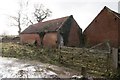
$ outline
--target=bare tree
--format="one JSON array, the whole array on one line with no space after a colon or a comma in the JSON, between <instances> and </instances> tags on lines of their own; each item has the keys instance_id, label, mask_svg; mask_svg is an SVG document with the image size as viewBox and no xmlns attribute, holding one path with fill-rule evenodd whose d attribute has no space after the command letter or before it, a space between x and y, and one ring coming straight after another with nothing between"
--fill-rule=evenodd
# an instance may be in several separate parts
<instances>
[{"instance_id":1,"label":"bare tree","mask_svg":"<svg viewBox=\"0 0 120 80\"><path fill-rule=\"evenodd\" d=\"M19 35L21 31L21 14L22 13L18 12L18 16L14 17L16 16L10 16L12 19L16 21L16 23L12 23L11 27L12 26L17 26L19 30L18 31Z\"/></svg>"},{"instance_id":2,"label":"bare tree","mask_svg":"<svg viewBox=\"0 0 120 80\"><path fill-rule=\"evenodd\" d=\"M31 24L34 24L35 22L39 22L45 19L50 16L52 12L48 9L45 9L43 5L42 4L38 4L34 5L34 9L33 12L28 11L30 14L31 12L32 17L31 19L31 16L28 15L28 13L26 13L27 7L28 9L29 1L27 0L26 2L25 0L23 1L21 0L19 3L19 9L17 13L17 16L10 16L10 18L14 20L14 21L11 26L17 26L18 28L18 34L20 34L22 29L22 27L24 27L25 25L25 27Z\"/></svg>"},{"instance_id":3,"label":"bare tree","mask_svg":"<svg viewBox=\"0 0 120 80\"><path fill-rule=\"evenodd\" d=\"M45 19L50 16L52 12L48 9L44 9L44 7L41 3L41 5L36 4L34 7L35 8L34 15L37 21L38 22L39 22Z\"/></svg>"},{"instance_id":4,"label":"bare tree","mask_svg":"<svg viewBox=\"0 0 120 80\"><path fill-rule=\"evenodd\" d=\"M25 2L25 3L22 1L21 1L17 4L19 4L19 10L17 11L17 15L15 16L9 16L14 22L11 23L11 26L17 26L18 28L18 34L20 34L22 29L20 28L25 25L26 25L27 19L26 21L26 17L23 12L24 12L24 8L28 5L28 1Z\"/></svg>"},{"instance_id":5,"label":"bare tree","mask_svg":"<svg viewBox=\"0 0 120 80\"><path fill-rule=\"evenodd\" d=\"M2 34L2 38L3 37L7 36L8 32L6 31L5 30Z\"/></svg>"}]
</instances>

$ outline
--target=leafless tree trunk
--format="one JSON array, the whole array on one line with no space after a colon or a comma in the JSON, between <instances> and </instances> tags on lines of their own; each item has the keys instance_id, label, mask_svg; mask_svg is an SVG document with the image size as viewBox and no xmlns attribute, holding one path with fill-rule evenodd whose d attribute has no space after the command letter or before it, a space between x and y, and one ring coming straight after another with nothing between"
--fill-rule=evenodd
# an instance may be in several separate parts
<instances>
[{"instance_id":1,"label":"leafless tree trunk","mask_svg":"<svg viewBox=\"0 0 120 80\"><path fill-rule=\"evenodd\" d=\"M25 2L24 5L22 1L18 3L19 5L19 10L17 11L17 15L13 16L9 16L13 21L11 24L11 26L15 26L18 27L18 34L20 34L22 29L21 28L24 24L25 26L25 24L27 20L25 22L24 18L25 20L25 15L23 14L24 6L28 5L28 0L25 5Z\"/></svg>"},{"instance_id":2,"label":"leafless tree trunk","mask_svg":"<svg viewBox=\"0 0 120 80\"><path fill-rule=\"evenodd\" d=\"M18 13L18 29L19 27L18 34L22 33L21 32L21 15L22 14Z\"/></svg>"}]
</instances>

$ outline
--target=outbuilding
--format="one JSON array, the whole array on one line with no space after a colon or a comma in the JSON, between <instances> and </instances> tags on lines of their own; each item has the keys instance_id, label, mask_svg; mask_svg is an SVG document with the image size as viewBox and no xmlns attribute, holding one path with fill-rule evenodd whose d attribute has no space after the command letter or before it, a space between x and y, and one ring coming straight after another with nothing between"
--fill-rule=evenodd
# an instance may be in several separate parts
<instances>
[{"instance_id":1,"label":"outbuilding","mask_svg":"<svg viewBox=\"0 0 120 80\"><path fill-rule=\"evenodd\" d=\"M90 46L88 47L94 46L100 43L102 43L106 41L109 41L112 48L113 47L119 47L120 45L120 14L114 11L113 11L107 7L105 6L101 11L89 25L84 31L83 33L84 37L85 46Z\"/></svg>"},{"instance_id":2,"label":"outbuilding","mask_svg":"<svg viewBox=\"0 0 120 80\"><path fill-rule=\"evenodd\" d=\"M45 21L43 22L39 22L35 24L31 25L22 32L21 31L20 38L20 42L23 44L27 43L32 44L34 43L39 46L50 47L68 46L71 47L80 47L82 44L82 30L75 20L72 15L70 16L64 17L56 19Z\"/></svg>"}]
</instances>

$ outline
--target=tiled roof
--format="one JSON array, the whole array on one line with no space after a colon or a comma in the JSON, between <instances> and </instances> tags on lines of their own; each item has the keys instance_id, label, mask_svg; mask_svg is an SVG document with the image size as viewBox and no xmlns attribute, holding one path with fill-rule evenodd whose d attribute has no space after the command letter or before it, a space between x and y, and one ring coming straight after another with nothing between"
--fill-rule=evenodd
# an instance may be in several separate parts
<instances>
[{"instance_id":1,"label":"tiled roof","mask_svg":"<svg viewBox=\"0 0 120 80\"><path fill-rule=\"evenodd\" d=\"M50 20L43 22L39 22L35 24L31 25L22 32L21 34L28 33L38 33L48 31L57 31L61 26L62 28L62 26L64 23L70 16L66 16L68 17L64 17L56 19Z\"/></svg>"}]
</instances>

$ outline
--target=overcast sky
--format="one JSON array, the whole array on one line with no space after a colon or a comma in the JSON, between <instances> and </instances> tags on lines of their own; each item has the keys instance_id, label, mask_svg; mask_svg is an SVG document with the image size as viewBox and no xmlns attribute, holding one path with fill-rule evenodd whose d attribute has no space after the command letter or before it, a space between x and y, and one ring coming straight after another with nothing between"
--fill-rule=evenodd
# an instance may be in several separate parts
<instances>
[{"instance_id":1,"label":"overcast sky","mask_svg":"<svg viewBox=\"0 0 120 80\"><path fill-rule=\"evenodd\" d=\"M73 15L73 16L81 28L84 30L97 15L104 7L105 6L106 6L111 9L117 12L118 12L118 1L120 0L99 0L101 1L95 0L88 0L90 1L86 0L30 0L31 3L39 3L44 5L44 6L52 11L52 15L46 20L53 19L54 19L67 16L72 15ZM10 19L9 20L7 15L16 15L16 11L18 10L18 1L20 0L2 0L0 3L0 34L6 33L10 35L15 34L17 34L18 28L16 27L11 27L7 24L10 24L8 23ZM25 28L21 29L24 30L24 29Z\"/></svg>"}]
</instances>

